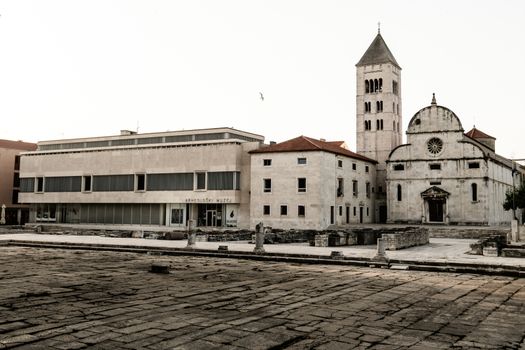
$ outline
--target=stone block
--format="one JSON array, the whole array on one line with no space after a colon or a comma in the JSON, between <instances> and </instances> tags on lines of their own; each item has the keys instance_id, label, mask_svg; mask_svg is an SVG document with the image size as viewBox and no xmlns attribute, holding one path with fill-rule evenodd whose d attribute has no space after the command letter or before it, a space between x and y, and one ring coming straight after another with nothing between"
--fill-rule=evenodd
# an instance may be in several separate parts
<instances>
[{"instance_id":1,"label":"stone block","mask_svg":"<svg viewBox=\"0 0 525 350\"><path fill-rule=\"evenodd\" d=\"M133 231L131 235L132 238L143 238L144 236L144 232L141 230L137 230L139 231Z\"/></svg>"},{"instance_id":2,"label":"stone block","mask_svg":"<svg viewBox=\"0 0 525 350\"><path fill-rule=\"evenodd\" d=\"M486 256L497 257L498 255L498 248L494 247L484 247L483 250L483 255Z\"/></svg>"},{"instance_id":3,"label":"stone block","mask_svg":"<svg viewBox=\"0 0 525 350\"><path fill-rule=\"evenodd\" d=\"M326 234L320 234L315 236L315 246L318 247L328 247L328 235Z\"/></svg>"}]
</instances>

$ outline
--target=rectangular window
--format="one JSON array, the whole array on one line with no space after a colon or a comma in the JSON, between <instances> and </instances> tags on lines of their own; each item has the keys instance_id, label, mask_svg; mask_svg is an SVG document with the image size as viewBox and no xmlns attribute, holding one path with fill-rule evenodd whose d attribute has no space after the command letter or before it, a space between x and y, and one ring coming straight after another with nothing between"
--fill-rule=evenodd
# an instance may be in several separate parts
<instances>
[{"instance_id":1,"label":"rectangular window","mask_svg":"<svg viewBox=\"0 0 525 350\"><path fill-rule=\"evenodd\" d=\"M330 224L334 224L335 219L334 206L331 206L330 209Z\"/></svg>"},{"instance_id":2,"label":"rectangular window","mask_svg":"<svg viewBox=\"0 0 525 350\"><path fill-rule=\"evenodd\" d=\"M338 160L337 162L338 168L343 168L343 161L342 160Z\"/></svg>"},{"instance_id":3,"label":"rectangular window","mask_svg":"<svg viewBox=\"0 0 525 350\"><path fill-rule=\"evenodd\" d=\"M369 199L370 195L370 190L371 186L370 188L370 183L368 182L366 182L366 195Z\"/></svg>"},{"instance_id":4,"label":"rectangular window","mask_svg":"<svg viewBox=\"0 0 525 350\"><path fill-rule=\"evenodd\" d=\"M15 160L14 169L15 171L20 169L20 155L15 155Z\"/></svg>"},{"instance_id":5,"label":"rectangular window","mask_svg":"<svg viewBox=\"0 0 525 350\"><path fill-rule=\"evenodd\" d=\"M365 166L365 172L368 173L369 171L369 166L367 166L369 165Z\"/></svg>"},{"instance_id":6,"label":"rectangular window","mask_svg":"<svg viewBox=\"0 0 525 350\"><path fill-rule=\"evenodd\" d=\"M369 215L369 207L366 208L366 214L368 218Z\"/></svg>"},{"instance_id":7,"label":"rectangular window","mask_svg":"<svg viewBox=\"0 0 525 350\"><path fill-rule=\"evenodd\" d=\"M163 173L159 174L148 174L147 183L146 185L147 191L190 191L194 190L194 173Z\"/></svg>"},{"instance_id":8,"label":"rectangular window","mask_svg":"<svg viewBox=\"0 0 525 350\"><path fill-rule=\"evenodd\" d=\"M342 216L343 214L343 210L342 206L339 206L338 209L339 212L339 216Z\"/></svg>"},{"instance_id":9,"label":"rectangular window","mask_svg":"<svg viewBox=\"0 0 525 350\"><path fill-rule=\"evenodd\" d=\"M195 173L196 181L196 190L206 190L206 173L204 172L197 172Z\"/></svg>"},{"instance_id":10,"label":"rectangular window","mask_svg":"<svg viewBox=\"0 0 525 350\"><path fill-rule=\"evenodd\" d=\"M271 166L272 164L272 159L263 159L263 166Z\"/></svg>"},{"instance_id":11,"label":"rectangular window","mask_svg":"<svg viewBox=\"0 0 525 350\"><path fill-rule=\"evenodd\" d=\"M144 174L135 174L135 191L145 191L146 187L146 175Z\"/></svg>"},{"instance_id":12,"label":"rectangular window","mask_svg":"<svg viewBox=\"0 0 525 350\"><path fill-rule=\"evenodd\" d=\"M272 191L272 186L271 179L263 179L263 192L267 193L271 193Z\"/></svg>"},{"instance_id":13,"label":"rectangular window","mask_svg":"<svg viewBox=\"0 0 525 350\"><path fill-rule=\"evenodd\" d=\"M287 212L287 205L281 205L280 208L280 212L281 216L285 216L288 215Z\"/></svg>"},{"instance_id":14,"label":"rectangular window","mask_svg":"<svg viewBox=\"0 0 525 350\"><path fill-rule=\"evenodd\" d=\"M182 224L184 223L183 218L184 209L179 208L177 209L172 209L171 218L171 223L174 224Z\"/></svg>"},{"instance_id":15,"label":"rectangular window","mask_svg":"<svg viewBox=\"0 0 525 350\"><path fill-rule=\"evenodd\" d=\"M480 168L480 166L479 162L469 162L468 164L468 168L471 169L475 169Z\"/></svg>"},{"instance_id":16,"label":"rectangular window","mask_svg":"<svg viewBox=\"0 0 525 350\"><path fill-rule=\"evenodd\" d=\"M307 158L303 157L299 158L297 158L297 164L302 165L307 164Z\"/></svg>"},{"instance_id":17,"label":"rectangular window","mask_svg":"<svg viewBox=\"0 0 525 350\"><path fill-rule=\"evenodd\" d=\"M352 182L352 186L353 196L358 196L358 182L357 180L353 180Z\"/></svg>"},{"instance_id":18,"label":"rectangular window","mask_svg":"<svg viewBox=\"0 0 525 350\"><path fill-rule=\"evenodd\" d=\"M356 207L353 207L353 215L356 216L357 215L356 212Z\"/></svg>"},{"instance_id":19,"label":"rectangular window","mask_svg":"<svg viewBox=\"0 0 525 350\"><path fill-rule=\"evenodd\" d=\"M357 170L357 166L356 163L352 163L352 170Z\"/></svg>"},{"instance_id":20,"label":"rectangular window","mask_svg":"<svg viewBox=\"0 0 525 350\"><path fill-rule=\"evenodd\" d=\"M346 206L346 223L349 224L350 222L350 207L348 206Z\"/></svg>"},{"instance_id":21,"label":"rectangular window","mask_svg":"<svg viewBox=\"0 0 525 350\"><path fill-rule=\"evenodd\" d=\"M298 178L297 180L298 192L306 192L306 178Z\"/></svg>"},{"instance_id":22,"label":"rectangular window","mask_svg":"<svg viewBox=\"0 0 525 350\"><path fill-rule=\"evenodd\" d=\"M430 181L430 185L441 185L441 181Z\"/></svg>"},{"instance_id":23,"label":"rectangular window","mask_svg":"<svg viewBox=\"0 0 525 350\"><path fill-rule=\"evenodd\" d=\"M207 190L233 190L235 181L234 176L235 172L207 172Z\"/></svg>"},{"instance_id":24,"label":"rectangular window","mask_svg":"<svg viewBox=\"0 0 525 350\"><path fill-rule=\"evenodd\" d=\"M82 176L82 191L85 192L91 192L92 190L92 175Z\"/></svg>"},{"instance_id":25,"label":"rectangular window","mask_svg":"<svg viewBox=\"0 0 525 350\"><path fill-rule=\"evenodd\" d=\"M393 170L396 171L400 171L404 170L404 164L394 164L393 166Z\"/></svg>"},{"instance_id":26,"label":"rectangular window","mask_svg":"<svg viewBox=\"0 0 525 350\"><path fill-rule=\"evenodd\" d=\"M337 193L336 192L337 197L343 197L344 195L344 179L342 178L337 178L338 182Z\"/></svg>"},{"instance_id":27,"label":"rectangular window","mask_svg":"<svg viewBox=\"0 0 525 350\"><path fill-rule=\"evenodd\" d=\"M13 175L13 188L19 188L20 186L20 176L18 172L15 172Z\"/></svg>"},{"instance_id":28,"label":"rectangular window","mask_svg":"<svg viewBox=\"0 0 525 350\"><path fill-rule=\"evenodd\" d=\"M44 189L44 177L37 177L35 180L35 192L38 193L43 193Z\"/></svg>"},{"instance_id":29,"label":"rectangular window","mask_svg":"<svg viewBox=\"0 0 525 350\"><path fill-rule=\"evenodd\" d=\"M431 170L441 170L441 164L435 163L431 164L429 164L430 171Z\"/></svg>"},{"instance_id":30,"label":"rectangular window","mask_svg":"<svg viewBox=\"0 0 525 350\"><path fill-rule=\"evenodd\" d=\"M298 205L298 217L305 217L305 206L303 205Z\"/></svg>"},{"instance_id":31,"label":"rectangular window","mask_svg":"<svg viewBox=\"0 0 525 350\"><path fill-rule=\"evenodd\" d=\"M270 215L270 205L264 205L263 208L263 215Z\"/></svg>"}]
</instances>

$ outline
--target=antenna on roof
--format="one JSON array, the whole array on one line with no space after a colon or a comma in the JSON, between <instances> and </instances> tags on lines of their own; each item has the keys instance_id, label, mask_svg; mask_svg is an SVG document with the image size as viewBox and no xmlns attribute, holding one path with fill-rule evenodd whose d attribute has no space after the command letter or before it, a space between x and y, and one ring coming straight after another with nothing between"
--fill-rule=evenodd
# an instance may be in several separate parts
<instances>
[{"instance_id":1,"label":"antenna on roof","mask_svg":"<svg viewBox=\"0 0 525 350\"><path fill-rule=\"evenodd\" d=\"M378 23L378 34L380 34L380 27L381 23L379 21Z\"/></svg>"},{"instance_id":2,"label":"antenna on roof","mask_svg":"<svg viewBox=\"0 0 525 350\"><path fill-rule=\"evenodd\" d=\"M139 129L139 120L137 120L136 134L137 133L138 135Z\"/></svg>"}]
</instances>

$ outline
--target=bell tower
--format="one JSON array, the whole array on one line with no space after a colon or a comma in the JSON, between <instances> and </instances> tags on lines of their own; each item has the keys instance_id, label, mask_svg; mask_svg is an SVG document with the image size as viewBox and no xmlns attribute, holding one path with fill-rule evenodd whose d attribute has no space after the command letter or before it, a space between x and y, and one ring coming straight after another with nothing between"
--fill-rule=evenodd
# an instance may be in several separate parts
<instances>
[{"instance_id":1,"label":"bell tower","mask_svg":"<svg viewBox=\"0 0 525 350\"><path fill-rule=\"evenodd\" d=\"M391 150L402 143L402 110L401 87L401 68L386 44L378 28L378 33L370 46L356 65L357 84L356 103L356 149L358 153L378 161L376 185L376 218L379 218L379 222L386 222L386 161Z\"/></svg>"}]
</instances>

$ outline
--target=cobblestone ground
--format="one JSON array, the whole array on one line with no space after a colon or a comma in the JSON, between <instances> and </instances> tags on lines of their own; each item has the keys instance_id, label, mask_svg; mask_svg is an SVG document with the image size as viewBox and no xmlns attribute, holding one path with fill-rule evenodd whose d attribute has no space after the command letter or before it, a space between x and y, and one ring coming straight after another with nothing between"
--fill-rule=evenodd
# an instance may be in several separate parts
<instances>
[{"instance_id":1,"label":"cobblestone ground","mask_svg":"<svg viewBox=\"0 0 525 350\"><path fill-rule=\"evenodd\" d=\"M306 265L209 258L156 256L124 253L9 247L1 247L0 252L0 348L33 349L269 349L340 349L361 348L379 349L496 348L525 349L525 279L472 275L446 274L318 265ZM148 272L153 261L168 261L172 266L171 274L155 274Z\"/></svg>"}]
</instances>

